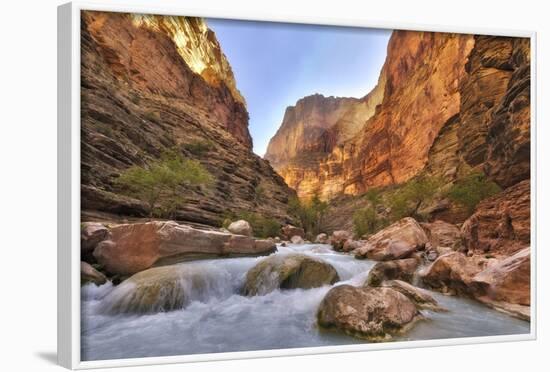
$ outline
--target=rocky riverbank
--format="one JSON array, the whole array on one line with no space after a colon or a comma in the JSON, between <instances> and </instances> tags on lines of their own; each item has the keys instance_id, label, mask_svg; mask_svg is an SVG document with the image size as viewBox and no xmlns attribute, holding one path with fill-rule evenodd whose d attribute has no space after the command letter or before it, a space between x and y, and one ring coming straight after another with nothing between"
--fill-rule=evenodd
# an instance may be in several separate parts
<instances>
[{"instance_id":1,"label":"rocky riverbank","mask_svg":"<svg viewBox=\"0 0 550 372\"><path fill-rule=\"evenodd\" d=\"M423 311L447 311L427 290L434 290L448 295L474 299L482 304L523 320L530 320L530 247L520 247L511 253L506 248L492 254L467 247L469 229L438 221L422 224L411 218L404 218L363 240L354 240L353 234L345 231L336 231L329 237L321 233L316 239L331 242L333 246L309 243L315 249L326 252L327 247L359 263L366 260L375 264L366 267L361 281L343 282L335 266L321 257L307 253L280 254L285 247L303 243L302 230L293 226L285 226L278 237L258 240L248 222L242 220L231 223L227 229L205 230L170 221L155 221L126 224L105 225L98 223L83 223L82 228L82 258L82 281L102 285L108 281L117 284L101 308L102 313L109 314L166 312L185 308L195 301L208 301L212 285L204 278L205 272L183 269L177 263L218 258L270 256L257 259L257 263L247 270L244 281L236 290L243 296L265 296L274 291L307 290L332 286L318 305L316 318L319 326L373 342L387 341L408 333L424 316Z\"/></svg>"}]
</instances>

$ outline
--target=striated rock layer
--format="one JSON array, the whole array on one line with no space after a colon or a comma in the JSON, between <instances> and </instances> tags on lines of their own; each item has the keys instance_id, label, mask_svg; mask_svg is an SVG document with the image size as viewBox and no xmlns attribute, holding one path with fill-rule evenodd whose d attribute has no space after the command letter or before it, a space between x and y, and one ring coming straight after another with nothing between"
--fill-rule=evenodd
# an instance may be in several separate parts
<instances>
[{"instance_id":1,"label":"striated rock layer","mask_svg":"<svg viewBox=\"0 0 550 372\"><path fill-rule=\"evenodd\" d=\"M123 196L114 183L120 172L134 165L143 165L159 156L167 149L179 148L186 157L199 160L215 178L214 186L207 188L181 188L186 200L183 207L174 214L177 219L219 226L225 213L255 210L281 222L290 221L286 211L287 198L293 193L265 160L251 153L252 142L248 129L248 114L242 97L238 91L231 69L214 34L201 18L140 16L126 14L85 11L82 16L81 31L82 44L81 63L81 132L82 202L83 218L97 211L129 216L145 216L144 207L139 201Z\"/></svg>"},{"instance_id":2,"label":"striated rock layer","mask_svg":"<svg viewBox=\"0 0 550 372\"><path fill-rule=\"evenodd\" d=\"M388 45L387 56L377 87L363 101L369 99L373 111L363 112L351 121L338 120L337 116L345 117L347 113L327 102L340 102L337 98L323 99L307 97L288 110L280 129L272 139L265 157L297 192L300 197L305 198L317 194L324 199L334 199L344 195L360 195L370 188L402 183L423 171L451 182L472 168L482 170L504 189L530 177L530 48L529 39L404 31L395 31ZM455 210L451 215L439 217L456 221L465 219L464 211ZM333 125L315 115L295 115L298 110L302 112L321 112ZM309 111L303 109L304 104L313 101L317 104Z\"/></svg>"},{"instance_id":3,"label":"striated rock layer","mask_svg":"<svg viewBox=\"0 0 550 372\"><path fill-rule=\"evenodd\" d=\"M316 193L327 200L341 194L359 195L369 188L403 182L414 176L426 165L430 148L445 123L458 113L460 108L459 82L465 73L464 66L474 42L472 36L455 34L395 31L390 39L387 56L377 89L383 88L383 97L377 100L377 106L372 115L363 117L364 121L356 133L340 142L320 161L317 170L307 166L302 173L295 168L290 172L275 166L291 186L298 184L298 195L304 197ZM276 144L278 133L271 142ZM272 151L265 155L270 160ZM303 190L299 187L303 184L308 185Z\"/></svg>"}]
</instances>

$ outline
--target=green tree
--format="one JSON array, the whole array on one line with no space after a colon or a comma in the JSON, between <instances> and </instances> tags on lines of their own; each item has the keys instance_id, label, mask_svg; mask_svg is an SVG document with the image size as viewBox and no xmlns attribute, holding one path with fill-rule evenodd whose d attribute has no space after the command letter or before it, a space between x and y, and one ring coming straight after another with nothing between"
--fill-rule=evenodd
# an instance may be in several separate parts
<instances>
[{"instance_id":1,"label":"green tree","mask_svg":"<svg viewBox=\"0 0 550 372\"><path fill-rule=\"evenodd\" d=\"M393 220L397 220L404 217L412 217L416 219L424 219L419 213L422 206L424 206L435 196L442 184L441 180L437 178L421 175L405 183L390 195L389 200Z\"/></svg>"},{"instance_id":2,"label":"green tree","mask_svg":"<svg viewBox=\"0 0 550 372\"><path fill-rule=\"evenodd\" d=\"M487 179L483 173L479 172L473 172L456 181L452 186L447 193L447 196L452 200L465 207L469 213L473 213L474 209L480 201L493 195L501 191L500 187L495 183Z\"/></svg>"},{"instance_id":3,"label":"green tree","mask_svg":"<svg viewBox=\"0 0 550 372\"><path fill-rule=\"evenodd\" d=\"M183 204L185 200L180 191L181 186L209 185L213 180L212 176L198 161L183 158L180 154L174 151L170 151L163 154L160 159L155 160L143 166L133 166L124 171L115 182L129 195L142 201L147 205L147 209L150 217L152 217L156 211L160 209L161 214L171 216L175 210Z\"/></svg>"},{"instance_id":4,"label":"green tree","mask_svg":"<svg viewBox=\"0 0 550 372\"><path fill-rule=\"evenodd\" d=\"M310 200L301 200L295 196L289 200L289 213L297 218L300 222L300 224L305 231L312 234L319 234L328 206L328 203L320 199L318 195L314 195Z\"/></svg>"}]
</instances>

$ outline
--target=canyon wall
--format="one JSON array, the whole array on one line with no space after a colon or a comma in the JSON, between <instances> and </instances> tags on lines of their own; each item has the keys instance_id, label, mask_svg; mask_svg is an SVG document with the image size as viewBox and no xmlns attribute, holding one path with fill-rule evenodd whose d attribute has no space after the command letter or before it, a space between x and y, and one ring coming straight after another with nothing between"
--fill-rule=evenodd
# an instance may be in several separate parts
<instances>
[{"instance_id":1,"label":"canyon wall","mask_svg":"<svg viewBox=\"0 0 550 372\"><path fill-rule=\"evenodd\" d=\"M461 170L480 169L503 188L529 178L530 124L529 86L530 76L529 56L530 52L528 39L441 33L394 31L388 45L387 56L377 88L373 91L378 98L373 100L375 109L364 115L355 116L348 136L338 136L346 131L334 125L321 127L314 136L303 135L303 119L297 120L287 111L283 125L271 141L265 157L303 199L316 194L326 200L345 195L360 195L370 188L402 183L410 179L423 170L451 181L457 178ZM297 138L305 142L296 152L293 143ZM311 148L324 150L311 157ZM323 111L336 123L340 120L331 116L332 112ZM314 115L308 125L317 128Z\"/></svg>"},{"instance_id":2,"label":"canyon wall","mask_svg":"<svg viewBox=\"0 0 550 372\"><path fill-rule=\"evenodd\" d=\"M214 176L215 182L211 188L191 187L181 189L187 202L176 214L178 219L214 225L219 224L225 213L254 210L282 221L289 220L286 210L287 198L294 193L265 161L251 152L252 142L248 129L248 115L244 100L236 87L234 76L215 36L201 18L148 16L86 11L82 13L81 32L81 183L83 219L102 213L137 217L145 215L144 207L139 201L123 195L117 187L115 180L121 172L134 165L143 165L160 156L164 151L176 148L187 158L198 160Z\"/></svg>"}]
</instances>

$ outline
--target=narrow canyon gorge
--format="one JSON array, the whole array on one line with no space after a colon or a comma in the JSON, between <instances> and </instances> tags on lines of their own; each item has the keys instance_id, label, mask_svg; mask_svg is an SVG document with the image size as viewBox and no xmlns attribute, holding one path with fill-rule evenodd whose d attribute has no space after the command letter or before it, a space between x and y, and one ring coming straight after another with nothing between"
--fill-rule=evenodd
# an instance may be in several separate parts
<instances>
[{"instance_id":1,"label":"narrow canyon gorge","mask_svg":"<svg viewBox=\"0 0 550 372\"><path fill-rule=\"evenodd\" d=\"M254 153L246 98L214 31L203 18L84 11L81 20L81 244L82 356L90 360L353 344L367 342L526 334L531 330L531 161L530 40L523 38L393 30L375 87L360 97L334 97L312 92L288 108L263 157Z\"/></svg>"}]
</instances>

